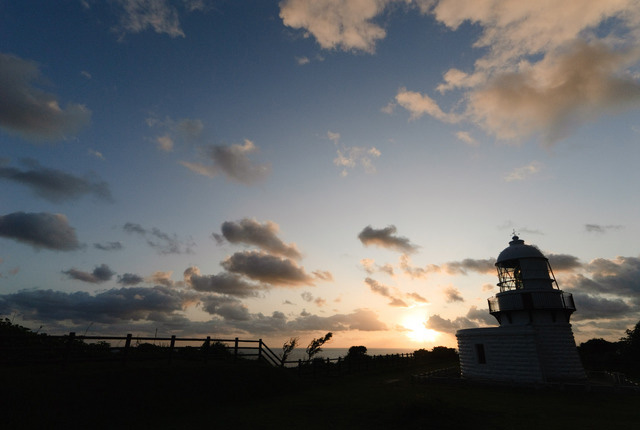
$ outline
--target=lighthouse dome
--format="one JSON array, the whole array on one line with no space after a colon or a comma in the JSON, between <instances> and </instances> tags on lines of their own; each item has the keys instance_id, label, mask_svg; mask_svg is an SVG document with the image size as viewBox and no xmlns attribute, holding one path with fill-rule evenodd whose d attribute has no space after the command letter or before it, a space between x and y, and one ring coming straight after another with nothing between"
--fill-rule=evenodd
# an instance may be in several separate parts
<instances>
[{"instance_id":1,"label":"lighthouse dome","mask_svg":"<svg viewBox=\"0 0 640 430\"><path fill-rule=\"evenodd\" d=\"M526 258L540 258L547 259L538 248L531 245L527 245L516 235L514 235L511 242L509 242L509 246L502 251L498 256L496 261L496 265L506 261L515 260Z\"/></svg>"}]
</instances>

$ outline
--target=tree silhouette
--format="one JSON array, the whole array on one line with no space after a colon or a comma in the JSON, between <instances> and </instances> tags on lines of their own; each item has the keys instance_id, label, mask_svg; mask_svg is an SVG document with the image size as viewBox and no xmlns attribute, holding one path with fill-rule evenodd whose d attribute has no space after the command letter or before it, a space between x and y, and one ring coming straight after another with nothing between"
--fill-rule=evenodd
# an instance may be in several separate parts
<instances>
[{"instance_id":1,"label":"tree silhouette","mask_svg":"<svg viewBox=\"0 0 640 430\"><path fill-rule=\"evenodd\" d=\"M310 342L306 349L306 353L308 357L309 363L313 358L313 357L322 351L322 346L332 338L332 332L328 332L325 336L320 338L314 339Z\"/></svg>"},{"instance_id":2,"label":"tree silhouette","mask_svg":"<svg viewBox=\"0 0 640 430\"><path fill-rule=\"evenodd\" d=\"M300 338L296 337L292 337L287 341L283 344L281 358L282 366L284 366L287 359L292 352L298 344Z\"/></svg>"},{"instance_id":3,"label":"tree silhouette","mask_svg":"<svg viewBox=\"0 0 640 430\"><path fill-rule=\"evenodd\" d=\"M346 359L355 360L359 360L367 358L367 348L364 346L351 346L348 351L348 353Z\"/></svg>"},{"instance_id":4,"label":"tree silhouette","mask_svg":"<svg viewBox=\"0 0 640 430\"><path fill-rule=\"evenodd\" d=\"M627 336L620 339L622 343L622 351L624 356L631 361L640 360L640 321L635 325L634 329L627 329L626 334Z\"/></svg>"}]
</instances>

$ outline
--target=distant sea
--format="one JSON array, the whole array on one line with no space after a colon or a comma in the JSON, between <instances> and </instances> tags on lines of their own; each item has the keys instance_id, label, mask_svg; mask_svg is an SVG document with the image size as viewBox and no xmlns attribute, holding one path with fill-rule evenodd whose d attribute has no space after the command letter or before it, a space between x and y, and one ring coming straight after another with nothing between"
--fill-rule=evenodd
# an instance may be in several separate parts
<instances>
[{"instance_id":1,"label":"distant sea","mask_svg":"<svg viewBox=\"0 0 640 430\"><path fill-rule=\"evenodd\" d=\"M367 355L371 356L378 355L384 355L408 353L413 353L417 348L412 349L394 348L367 348ZM341 357L345 357L348 353L349 348L322 348L322 351L315 357L335 359ZM306 359L305 348L296 348L286 361L296 361L299 359ZM277 350L273 350L273 352L280 356L282 351L279 349Z\"/></svg>"}]
</instances>

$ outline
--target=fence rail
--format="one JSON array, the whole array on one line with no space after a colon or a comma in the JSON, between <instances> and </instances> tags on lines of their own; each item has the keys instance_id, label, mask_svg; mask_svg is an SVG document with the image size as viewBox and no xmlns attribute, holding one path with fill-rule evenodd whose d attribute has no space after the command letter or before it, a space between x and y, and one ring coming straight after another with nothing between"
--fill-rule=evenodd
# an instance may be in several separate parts
<instances>
[{"instance_id":1,"label":"fence rail","mask_svg":"<svg viewBox=\"0 0 640 430\"><path fill-rule=\"evenodd\" d=\"M385 368L411 365L415 358L413 353L351 357L303 359L284 361L266 345L262 339L253 340L234 338L191 337L179 338L175 336L165 337L135 336L131 334L124 336L105 336L79 335L72 332L66 335L39 335L31 337L17 336L0 336L0 363L21 365L55 363L65 365L72 363L107 361L119 361L124 365L133 361L144 361L163 360L170 364L176 360L205 361L220 359L254 359L276 367L297 368L298 375L343 374Z\"/></svg>"},{"instance_id":2,"label":"fence rail","mask_svg":"<svg viewBox=\"0 0 640 430\"><path fill-rule=\"evenodd\" d=\"M81 361L120 360L125 363L133 359L151 359L164 358L171 362L177 355L183 358L207 360L221 356L234 359L243 358L251 358L266 362L274 366L282 366L282 361L261 339L251 340L237 338L199 338L193 337L179 338L175 336L165 337L134 336L130 333L125 336L96 336L78 335L73 331L67 335L40 335L32 337L16 336L1 336L2 347L0 354L0 361L8 362L33 363L60 362Z\"/></svg>"}]
</instances>

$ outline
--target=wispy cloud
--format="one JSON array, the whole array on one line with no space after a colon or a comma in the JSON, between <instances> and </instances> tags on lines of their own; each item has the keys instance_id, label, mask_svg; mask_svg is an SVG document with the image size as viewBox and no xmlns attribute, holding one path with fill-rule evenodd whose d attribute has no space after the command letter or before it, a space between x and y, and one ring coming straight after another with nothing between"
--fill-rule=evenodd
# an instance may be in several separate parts
<instances>
[{"instance_id":1,"label":"wispy cloud","mask_svg":"<svg viewBox=\"0 0 640 430\"><path fill-rule=\"evenodd\" d=\"M388 112L393 111L393 106L396 104L407 110L410 114L410 119L414 120L419 118L426 114L444 122L453 123L459 122L461 117L454 113L445 113L432 98L427 95L419 93L414 91L410 91L405 88L400 88L395 97L395 102L387 106L383 111Z\"/></svg>"},{"instance_id":2,"label":"wispy cloud","mask_svg":"<svg viewBox=\"0 0 640 430\"><path fill-rule=\"evenodd\" d=\"M185 242L179 239L176 234L169 234L162 231L155 227L148 229L144 228L140 224L128 222L123 225L123 230L130 234L136 234L145 238L148 245L156 250L160 255L170 254L193 253L193 248L196 244L189 240Z\"/></svg>"},{"instance_id":3,"label":"wispy cloud","mask_svg":"<svg viewBox=\"0 0 640 430\"><path fill-rule=\"evenodd\" d=\"M204 125L200 119L187 118L176 120L169 117L161 120L152 115L146 119L146 124L152 129L159 133L153 140L156 144L158 149L164 152L172 152L177 142L187 143L191 143L200 141L203 135L204 129Z\"/></svg>"},{"instance_id":4,"label":"wispy cloud","mask_svg":"<svg viewBox=\"0 0 640 430\"><path fill-rule=\"evenodd\" d=\"M471 146L475 146L479 143L473 138L469 132L464 131L460 131L455 134L458 139L467 144Z\"/></svg>"},{"instance_id":5,"label":"wispy cloud","mask_svg":"<svg viewBox=\"0 0 640 430\"><path fill-rule=\"evenodd\" d=\"M121 242L108 242L104 243L95 243L93 244L94 248L101 250L108 251L115 251L120 250L124 248Z\"/></svg>"},{"instance_id":6,"label":"wispy cloud","mask_svg":"<svg viewBox=\"0 0 640 430\"><path fill-rule=\"evenodd\" d=\"M624 226L620 225L610 225L590 224L586 224L584 229L588 232L593 233L605 233L611 231L619 230L624 228Z\"/></svg>"},{"instance_id":7,"label":"wispy cloud","mask_svg":"<svg viewBox=\"0 0 640 430\"><path fill-rule=\"evenodd\" d=\"M398 294L391 294L391 288L387 286L382 284L372 278L366 277L365 282L369 287L371 291L377 294L390 299L389 305L396 307L408 307L408 304L401 299Z\"/></svg>"},{"instance_id":8,"label":"wispy cloud","mask_svg":"<svg viewBox=\"0 0 640 430\"><path fill-rule=\"evenodd\" d=\"M123 37L126 33L139 33L148 29L152 29L157 33L166 34L173 38L185 36L180 24L178 10L167 0L118 0L118 4L123 8L123 12L120 17L119 25L113 29Z\"/></svg>"},{"instance_id":9,"label":"wispy cloud","mask_svg":"<svg viewBox=\"0 0 640 430\"><path fill-rule=\"evenodd\" d=\"M42 167L36 160L24 159L21 163L27 167L23 170L17 168L0 166L0 178L27 186L37 196L55 203L78 199L85 195L92 195L100 200L112 202L113 200L108 184L93 175L87 175L82 178L60 170Z\"/></svg>"},{"instance_id":10,"label":"wispy cloud","mask_svg":"<svg viewBox=\"0 0 640 430\"><path fill-rule=\"evenodd\" d=\"M265 164L258 164L251 161L249 155L258 152L258 147L251 141L246 139L243 144L221 145L210 145L203 148L203 156L212 162L212 164L196 163L183 161L180 163L195 173L207 176L213 177L221 173L225 175L230 180L248 185L254 184L263 180L269 175L271 169L269 165Z\"/></svg>"},{"instance_id":11,"label":"wispy cloud","mask_svg":"<svg viewBox=\"0 0 640 430\"><path fill-rule=\"evenodd\" d=\"M504 177L504 180L508 182L517 181L521 181L526 179L538 173L542 169L542 165L536 161L534 161L529 164L525 166L515 168Z\"/></svg>"},{"instance_id":12,"label":"wispy cloud","mask_svg":"<svg viewBox=\"0 0 640 430\"><path fill-rule=\"evenodd\" d=\"M381 152L373 146L368 148L355 146L351 147L346 146L340 143L340 134L329 131L327 134L328 138L332 141L336 147L337 156L333 161L336 166L342 168L341 175L347 177L349 170L361 165L365 172L371 174L376 172L376 168L373 162L374 158L380 158Z\"/></svg>"}]
</instances>

